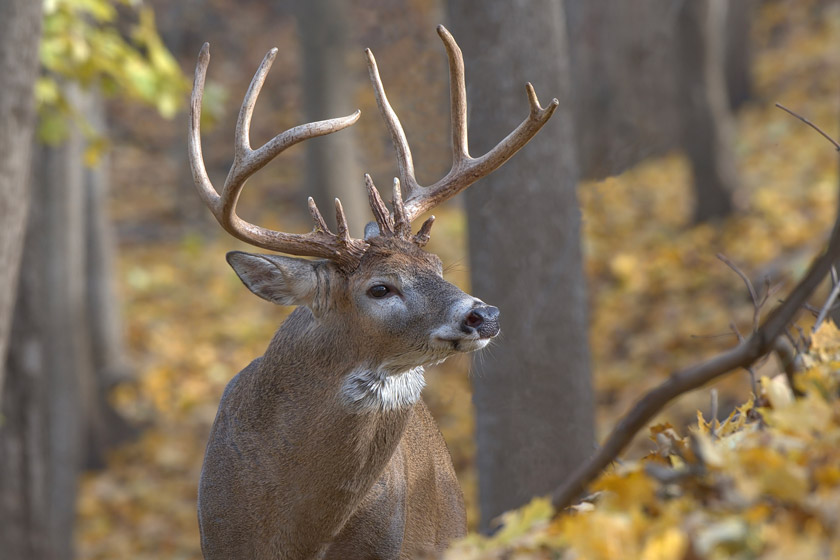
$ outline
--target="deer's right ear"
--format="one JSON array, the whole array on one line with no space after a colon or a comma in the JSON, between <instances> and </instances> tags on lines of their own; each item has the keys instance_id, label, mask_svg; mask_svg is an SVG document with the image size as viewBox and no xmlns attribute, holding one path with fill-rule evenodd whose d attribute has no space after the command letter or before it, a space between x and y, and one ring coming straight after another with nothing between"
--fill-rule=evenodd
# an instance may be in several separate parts
<instances>
[{"instance_id":1,"label":"deer's right ear","mask_svg":"<svg viewBox=\"0 0 840 560\"><path fill-rule=\"evenodd\" d=\"M228 252L225 258L248 289L259 297L279 305L312 305L317 286L317 277L314 267L313 261L275 255L253 254L238 251Z\"/></svg>"}]
</instances>

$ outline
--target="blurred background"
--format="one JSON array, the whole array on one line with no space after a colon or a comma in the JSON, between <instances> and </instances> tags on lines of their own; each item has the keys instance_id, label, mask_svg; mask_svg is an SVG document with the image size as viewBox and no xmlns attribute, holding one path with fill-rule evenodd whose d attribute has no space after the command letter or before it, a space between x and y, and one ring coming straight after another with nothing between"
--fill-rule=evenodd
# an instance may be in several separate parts
<instances>
[{"instance_id":1,"label":"blurred background","mask_svg":"<svg viewBox=\"0 0 840 560\"><path fill-rule=\"evenodd\" d=\"M249 294L223 260L226 250L249 249L223 233L195 193L186 156L187 103L197 51L208 40L212 52L202 118L204 155L211 180L221 186L232 159L233 131L241 97L267 49L280 49L257 106L250 137L256 147L292 125L363 111L359 123L345 131L291 148L247 183L238 210L246 220L286 232L308 231L307 195L323 208L340 195L356 236L369 219L361 174L369 172L382 189L396 173L396 160L367 78L363 48L374 50L388 95L409 137L421 185L444 176L450 165L447 62L435 26L446 23L465 53L473 156L486 152L528 115L523 83L532 81L544 107L555 96L561 103L550 124L502 169L439 210L429 249L443 258L447 279L503 310L501 339L474 359L459 357L429 371L425 397L444 434L466 496L471 529L486 528L496 515L556 486L642 393L674 371L730 347L753 326L753 306L740 278L715 256L722 252L760 286L771 285L770 304L800 277L825 240L836 213L839 157L825 139L773 106L778 101L840 137L840 2L833 0L680 0L588 1L324 0L273 2L250 0L48 0L34 10L23 0L1 0L0 49L8 82L0 109L35 97L31 148L21 121L4 121L0 149L17 168L0 183L0 233L3 237L0 312L5 349L0 439L0 548L2 558L200 558L195 500L204 447L224 385L263 350L290 309L273 306ZM721 418L751 394L752 375L744 371L718 382ZM671 405L664 419L681 426L709 406L709 390L699 390ZM628 454L638 455L648 449L643 437ZM3 100L21 90L29 97Z\"/></svg>"}]
</instances>

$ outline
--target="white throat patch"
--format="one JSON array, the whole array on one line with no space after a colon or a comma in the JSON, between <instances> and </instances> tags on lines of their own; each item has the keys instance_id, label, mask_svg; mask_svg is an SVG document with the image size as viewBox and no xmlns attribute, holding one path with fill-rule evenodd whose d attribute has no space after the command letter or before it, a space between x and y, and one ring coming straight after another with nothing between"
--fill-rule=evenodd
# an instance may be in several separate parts
<instances>
[{"instance_id":1,"label":"white throat patch","mask_svg":"<svg viewBox=\"0 0 840 560\"><path fill-rule=\"evenodd\" d=\"M407 408L415 404L419 399L425 384L423 367L417 367L400 373L391 373L382 370L360 369L350 372L345 379L340 392L340 397L347 407L356 412L377 412L392 411Z\"/></svg>"}]
</instances>

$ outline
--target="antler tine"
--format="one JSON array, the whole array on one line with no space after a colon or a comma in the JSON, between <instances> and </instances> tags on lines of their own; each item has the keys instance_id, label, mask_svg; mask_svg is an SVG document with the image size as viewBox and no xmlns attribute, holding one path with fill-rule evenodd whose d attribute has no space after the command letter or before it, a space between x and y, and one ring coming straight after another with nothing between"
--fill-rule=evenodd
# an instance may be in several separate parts
<instances>
[{"instance_id":1,"label":"antler tine","mask_svg":"<svg viewBox=\"0 0 840 560\"><path fill-rule=\"evenodd\" d=\"M239 195L247 179L285 149L307 139L339 131L355 123L360 115L359 110L348 116L300 125L283 132L256 150L250 148L249 131L251 120L258 95L277 52L274 48L267 53L252 80L241 107L236 127L234 160L220 196L208 177L201 150L200 127L201 104L209 58L209 44L205 43L199 54L191 100L191 109L188 140L190 162L195 184L202 199L225 230L241 240L262 248L295 255L320 257L335 260L342 268L354 268L367 248L365 242L357 239L340 239L330 232L317 208L310 198L310 208L315 224L314 230L307 234L292 234L266 229L243 220L236 215L235 210Z\"/></svg>"},{"instance_id":2,"label":"antler tine","mask_svg":"<svg viewBox=\"0 0 840 560\"><path fill-rule=\"evenodd\" d=\"M464 63L461 50L450 33L443 25L438 25L437 31L443 42L448 55L450 75L450 90L451 124L453 163L454 168L463 162L470 159L468 147L467 108Z\"/></svg>"},{"instance_id":3,"label":"antler tine","mask_svg":"<svg viewBox=\"0 0 840 560\"><path fill-rule=\"evenodd\" d=\"M433 224L435 220L435 216L431 215L428 219L424 221L419 231L413 236L412 241L420 247L424 247L430 239L430 232Z\"/></svg>"},{"instance_id":4,"label":"antler tine","mask_svg":"<svg viewBox=\"0 0 840 560\"><path fill-rule=\"evenodd\" d=\"M365 49L368 62L369 75L373 86L377 104L389 130L396 153L398 162L400 176L405 187L408 197L419 186L415 177L413 160L404 130L398 117L389 102L383 86L374 55L370 49Z\"/></svg>"},{"instance_id":5,"label":"antler tine","mask_svg":"<svg viewBox=\"0 0 840 560\"><path fill-rule=\"evenodd\" d=\"M380 231L380 235L385 236L390 236L394 235L394 229L392 220L389 212L382 199L369 174L365 174L365 182L368 193L369 204L371 208Z\"/></svg>"},{"instance_id":6,"label":"antler tine","mask_svg":"<svg viewBox=\"0 0 840 560\"><path fill-rule=\"evenodd\" d=\"M202 200L211 210L216 215L220 199L207 174L203 158L200 136L200 122L201 110L206 74L209 63L209 43L205 42L201 48L195 70L194 85L191 96L190 126L189 127L188 144L189 158L195 185Z\"/></svg>"},{"instance_id":7,"label":"antler tine","mask_svg":"<svg viewBox=\"0 0 840 560\"><path fill-rule=\"evenodd\" d=\"M394 177L393 186L392 202L394 213L393 217L395 234L406 239L410 234L411 230L411 223L406 219L399 178Z\"/></svg>"},{"instance_id":8,"label":"antler tine","mask_svg":"<svg viewBox=\"0 0 840 560\"><path fill-rule=\"evenodd\" d=\"M387 100L373 55L367 49L369 71L380 111L390 130L400 169L400 177L407 190L404 203L406 219L411 222L420 215L460 192L479 179L491 173L503 164L529 141L545 124L555 111L560 102L554 98L546 108L542 108L530 83L525 86L529 102L529 116L515 129L492 149L481 157L472 158L468 152L467 108L463 59L460 49L452 36L445 27L439 25L437 29L449 57L453 163L451 169L442 179L428 187L421 186L416 182L410 150L400 122Z\"/></svg>"},{"instance_id":9,"label":"antler tine","mask_svg":"<svg viewBox=\"0 0 840 560\"><path fill-rule=\"evenodd\" d=\"M338 231L338 238L341 243L347 245L352 241L348 231L348 225L345 213L344 213L342 204L338 198L335 198L335 206L336 220Z\"/></svg>"},{"instance_id":10,"label":"antler tine","mask_svg":"<svg viewBox=\"0 0 840 560\"><path fill-rule=\"evenodd\" d=\"M314 223L314 232L321 232L331 234L331 232L328 227L313 198L309 197L307 201L309 211Z\"/></svg>"}]
</instances>

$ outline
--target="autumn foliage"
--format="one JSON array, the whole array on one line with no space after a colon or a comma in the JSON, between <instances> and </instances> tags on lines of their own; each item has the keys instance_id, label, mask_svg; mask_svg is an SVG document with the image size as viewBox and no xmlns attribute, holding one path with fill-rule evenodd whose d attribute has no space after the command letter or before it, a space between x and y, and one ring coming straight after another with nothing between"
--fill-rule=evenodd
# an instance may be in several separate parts
<instances>
[{"instance_id":1,"label":"autumn foliage","mask_svg":"<svg viewBox=\"0 0 840 560\"><path fill-rule=\"evenodd\" d=\"M591 560L620 558L663 559L714 558L840 558L838 519L840 509L840 329L827 322L811 338L809 351L802 357L806 369L796 376L797 399L783 374L760 378L760 394L734 409L724 421L706 420L701 412L684 434L669 424L658 424L649 430L655 449L641 460L621 463L602 475L592 487L593 494L569 512L552 519L554 512L546 499L537 499L522 509L503 516L504 529L491 538L472 536L455 546L446 558L584 558Z\"/></svg>"},{"instance_id":2,"label":"autumn foliage","mask_svg":"<svg viewBox=\"0 0 840 560\"><path fill-rule=\"evenodd\" d=\"M813 255L820 250L834 219L838 189L836 152L813 131L773 107L777 101L799 111L837 138L837 70L840 66L840 10L835 2L763 2L754 31L757 98L738 114L737 160L742 179L738 214L720 224L692 226L688 165L678 153L650 160L614 179L580 185L591 315L590 335L601 438L637 398L671 372L736 344L730 322L746 335L752 326L753 307L739 278L714 256L722 252L761 285L766 276L777 294L800 278ZM602 475L583 502L556 518L547 500L540 499L503 517L500 530L491 537L472 535L449 551L450 558L677 559L712 558L840 558L840 332L829 322L809 336L811 321L803 318L802 369L796 378L797 398L773 358L757 367L756 395L747 372L735 372L718 383L720 420L710 418L710 390L698 390L673 405L619 462ZM195 236L121 246L119 271L132 358L139 373L134 381L117 387L112 396L118 409L145 429L139 440L112 453L107 470L86 475L81 487L77 535L80 558L200 558L195 498L204 447L223 387L234 374L262 352L288 310L265 303L247 292L223 260L224 251L245 248L228 238ZM442 428L466 495L471 523L476 522L473 423L467 360L454 360L431 372L424 396ZM118 226L145 211L160 212L168 176L152 157L130 152L136 162L117 155L116 169L134 171L135 185L115 192L113 206ZM452 206L441 210L429 248L449 266L446 278L468 289L463 215ZM291 209L273 199L261 223L304 224ZM492 347L478 359L492 360Z\"/></svg>"}]
</instances>

